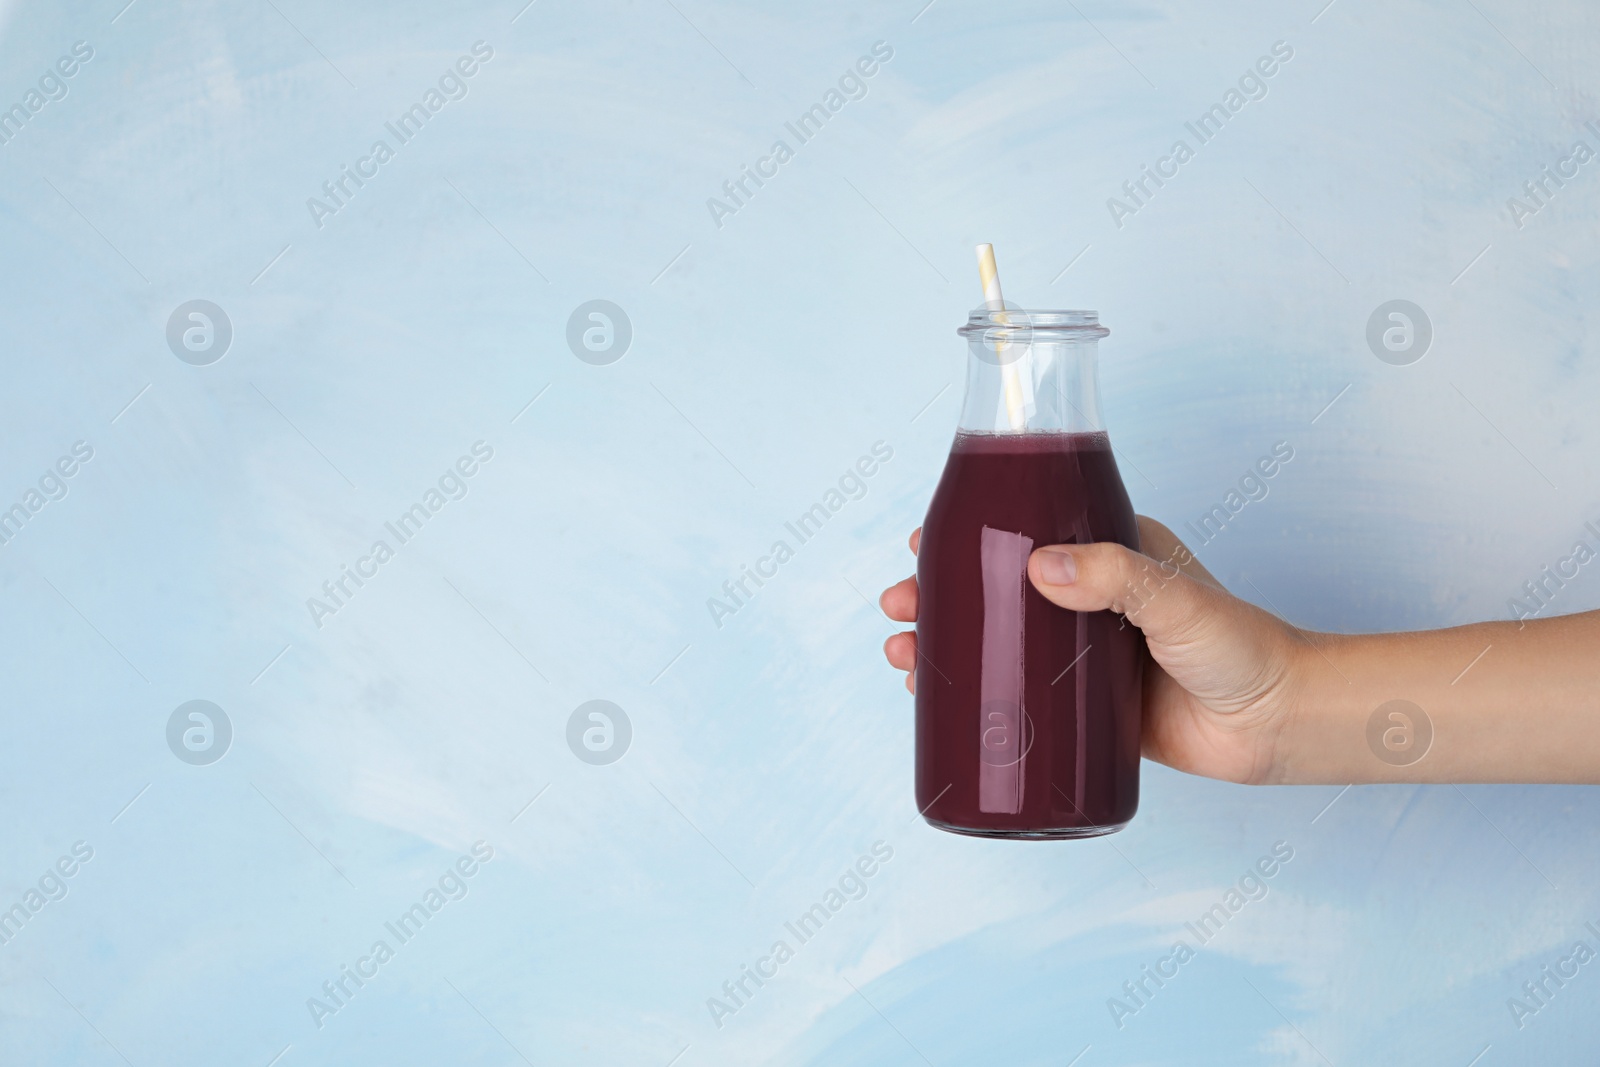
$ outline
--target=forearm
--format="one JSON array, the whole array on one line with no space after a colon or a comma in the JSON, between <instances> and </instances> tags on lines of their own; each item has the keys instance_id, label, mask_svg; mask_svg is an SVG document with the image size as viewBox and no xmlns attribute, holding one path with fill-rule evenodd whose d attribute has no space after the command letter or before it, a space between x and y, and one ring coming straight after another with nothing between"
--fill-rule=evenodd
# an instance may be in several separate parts
<instances>
[{"instance_id":1,"label":"forearm","mask_svg":"<svg viewBox=\"0 0 1600 1067\"><path fill-rule=\"evenodd\" d=\"M1600 783L1600 612L1525 622L1488 623L1437 631L1354 636L1310 634L1302 654L1291 710L1278 740L1274 781L1282 783L1421 782L1545 782Z\"/></svg>"}]
</instances>

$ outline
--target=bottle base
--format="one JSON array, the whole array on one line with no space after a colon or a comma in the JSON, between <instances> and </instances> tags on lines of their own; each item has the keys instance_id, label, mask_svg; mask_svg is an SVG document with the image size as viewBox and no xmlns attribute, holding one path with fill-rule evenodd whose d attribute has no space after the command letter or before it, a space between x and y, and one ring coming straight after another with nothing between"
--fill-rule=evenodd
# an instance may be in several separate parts
<instances>
[{"instance_id":1,"label":"bottle base","mask_svg":"<svg viewBox=\"0 0 1600 1067\"><path fill-rule=\"evenodd\" d=\"M924 819L930 826L943 831L960 835L994 839L1031 840L1070 840L1103 836L1120 831L1128 825L1128 821L1112 824L1091 826L1033 829L993 829L968 827L947 823L925 815Z\"/></svg>"}]
</instances>

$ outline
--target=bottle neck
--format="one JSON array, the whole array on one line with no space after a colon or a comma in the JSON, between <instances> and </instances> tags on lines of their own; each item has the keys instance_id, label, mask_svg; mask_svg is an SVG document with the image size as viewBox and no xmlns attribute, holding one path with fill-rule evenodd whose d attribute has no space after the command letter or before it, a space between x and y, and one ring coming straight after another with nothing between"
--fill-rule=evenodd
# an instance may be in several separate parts
<instances>
[{"instance_id":1,"label":"bottle neck","mask_svg":"<svg viewBox=\"0 0 1600 1067\"><path fill-rule=\"evenodd\" d=\"M969 343L965 400L959 422L960 432L992 434L1025 433L1086 433L1103 431L1098 389L1097 341L1107 333L1092 312L1028 312L1019 309L1004 311L977 311L961 331Z\"/></svg>"}]
</instances>

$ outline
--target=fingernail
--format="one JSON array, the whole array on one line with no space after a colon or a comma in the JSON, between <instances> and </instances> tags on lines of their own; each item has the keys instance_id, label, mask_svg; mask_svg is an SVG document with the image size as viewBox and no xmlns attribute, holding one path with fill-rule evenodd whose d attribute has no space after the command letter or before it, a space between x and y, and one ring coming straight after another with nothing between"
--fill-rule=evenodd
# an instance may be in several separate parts
<instances>
[{"instance_id":1,"label":"fingernail","mask_svg":"<svg viewBox=\"0 0 1600 1067\"><path fill-rule=\"evenodd\" d=\"M1047 584L1062 585L1071 584L1076 578L1076 562L1071 554L1053 549L1043 549L1038 554L1040 576Z\"/></svg>"}]
</instances>

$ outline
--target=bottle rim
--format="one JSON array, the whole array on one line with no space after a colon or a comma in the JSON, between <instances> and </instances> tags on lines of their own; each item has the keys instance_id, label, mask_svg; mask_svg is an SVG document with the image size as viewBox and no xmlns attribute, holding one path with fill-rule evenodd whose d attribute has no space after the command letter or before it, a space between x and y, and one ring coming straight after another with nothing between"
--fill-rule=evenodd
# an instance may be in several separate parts
<instances>
[{"instance_id":1,"label":"bottle rim","mask_svg":"<svg viewBox=\"0 0 1600 1067\"><path fill-rule=\"evenodd\" d=\"M990 339L1006 341L1017 341L1042 333L1041 341L1057 338L1065 339L1071 337L1097 339L1109 335L1109 329L1100 324L1097 310L1026 309L1008 306L1002 309L979 308L970 312L967 322L955 332L969 339Z\"/></svg>"}]
</instances>

